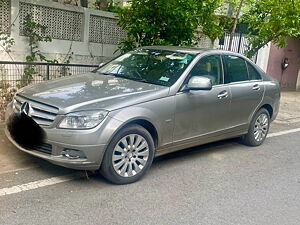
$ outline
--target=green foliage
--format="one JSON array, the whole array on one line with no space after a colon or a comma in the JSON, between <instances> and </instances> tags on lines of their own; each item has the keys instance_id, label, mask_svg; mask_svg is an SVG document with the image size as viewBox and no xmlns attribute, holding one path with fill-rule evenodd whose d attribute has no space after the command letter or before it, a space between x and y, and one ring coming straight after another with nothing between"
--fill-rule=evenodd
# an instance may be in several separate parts
<instances>
[{"instance_id":1,"label":"green foliage","mask_svg":"<svg viewBox=\"0 0 300 225\"><path fill-rule=\"evenodd\" d=\"M8 76L7 71L4 66L0 66L0 121L4 121L5 115L5 111L8 103L11 102L16 91L15 89L11 87L10 83L6 80ZM0 45L1 49L5 52L11 57L10 52L11 52L11 48L14 44L15 43L14 39L10 37L8 31L7 33L7 29L0 24ZM4 0L0 0L0 7L4 4Z\"/></svg>"},{"instance_id":2,"label":"green foliage","mask_svg":"<svg viewBox=\"0 0 300 225\"><path fill-rule=\"evenodd\" d=\"M42 41L49 42L53 41L52 40L50 36L46 34L47 27L34 21L31 15L27 14L24 20L23 27L24 25L24 34L29 38L29 42L30 54L26 57L26 61L28 62L43 61L50 62L54 63L58 61L55 60L47 60L45 56L41 53L38 47L38 43ZM29 85L33 80L35 75L39 75L38 74L35 69L35 65L27 65L24 70L24 74L21 77L18 84L18 88L20 88Z\"/></svg>"},{"instance_id":3,"label":"green foliage","mask_svg":"<svg viewBox=\"0 0 300 225\"><path fill-rule=\"evenodd\" d=\"M94 5L95 9L102 10L107 10L108 5L108 3L109 5L108 0L95 0Z\"/></svg>"},{"instance_id":4,"label":"green foliage","mask_svg":"<svg viewBox=\"0 0 300 225\"><path fill-rule=\"evenodd\" d=\"M39 74L35 71L35 66L33 65L27 65L24 70L24 73L18 81L17 87L20 88L24 87L28 85L33 81L34 77L34 75L35 75Z\"/></svg>"},{"instance_id":5,"label":"green foliage","mask_svg":"<svg viewBox=\"0 0 300 225\"><path fill-rule=\"evenodd\" d=\"M11 38L7 32L1 29L0 32L0 45L3 50L7 53L9 54L11 52L11 48L14 44L15 42L13 38Z\"/></svg>"},{"instance_id":6,"label":"green foliage","mask_svg":"<svg viewBox=\"0 0 300 225\"><path fill-rule=\"evenodd\" d=\"M16 91L14 88L13 89L7 80L8 75L7 72L7 71L4 66L0 66L0 121L4 121L6 106L7 108L7 104L11 102Z\"/></svg>"},{"instance_id":7,"label":"green foliage","mask_svg":"<svg viewBox=\"0 0 300 225\"><path fill-rule=\"evenodd\" d=\"M47 27L34 21L31 15L27 14L24 20L24 35L28 37L29 39L30 55L27 56L26 59L27 62L33 62L38 60L38 57L40 61L47 61L45 56L41 54L41 53L38 47L38 42L51 42L52 38L48 35L46 35L46 33Z\"/></svg>"},{"instance_id":8,"label":"green foliage","mask_svg":"<svg viewBox=\"0 0 300 225\"><path fill-rule=\"evenodd\" d=\"M3 24L0 23L0 45L1 49L5 52L10 56L11 48L14 44L15 43L14 39L10 37L8 31L7 27L4 27ZM4 0L0 0L0 7L4 4Z\"/></svg>"},{"instance_id":9,"label":"green foliage","mask_svg":"<svg viewBox=\"0 0 300 225\"><path fill-rule=\"evenodd\" d=\"M117 12L117 11L119 8L119 6L115 5L113 0L95 0L94 5L95 9L107 11L112 12Z\"/></svg>"},{"instance_id":10,"label":"green foliage","mask_svg":"<svg viewBox=\"0 0 300 225\"><path fill-rule=\"evenodd\" d=\"M139 46L156 45L176 45L187 46L191 45L197 41L197 37L199 32L208 36L213 40L222 34L222 27L219 26L219 18L213 14L215 10L219 5L221 0L131 0L131 6L121 8L118 10L119 24L127 33L128 37L120 43L119 48L124 52Z\"/></svg>"},{"instance_id":11,"label":"green foliage","mask_svg":"<svg viewBox=\"0 0 300 225\"><path fill-rule=\"evenodd\" d=\"M28 44L30 49L30 54L26 58L26 62L32 63L33 62L40 61L54 64L59 63L59 59L49 60L43 55L39 49L39 42L51 42L52 40L51 36L46 35L47 27L34 21L31 15L29 13L25 18L23 23L25 36L27 36L29 40ZM23 74L18 82L18 88L20 88L28 85L34 80L35 76L41 76L36 70L35 65L29 64L25 68ZM72 58L73 52L62 59L62 63L69 64ZM60 73L63 76L70 74L67 67L62 67ZM70 49L71 51L71 46Z\"/></svg>"},{"instance_id":12,"label":"green foliage","mask_svg":"<svg viewBox=\"0 0 300 225\"><path fill-rule=\"evenodd\" d=\"M247 55L251 56L259 49L265 45L270 41L276 44L280 47L284 47L286 44L286 37L300 37L300 0L262 0L258 1L254 0L249 1L249 10L243 16L243 21L248 24L251 31L249 35L250 41L250 48Z\"/></svg>"},{"instance_id":13,"label":"green foliage","mask_svg":"<svg viewBox=\"0 0 300 225\"><path fill-rule=\"evenodd\" d=\"M3 65L1 65L0 68L0 90L7 90L9 87L9 85L6 80L7 78L7 74L5 69Z\"/></svg>"}]
</instances>

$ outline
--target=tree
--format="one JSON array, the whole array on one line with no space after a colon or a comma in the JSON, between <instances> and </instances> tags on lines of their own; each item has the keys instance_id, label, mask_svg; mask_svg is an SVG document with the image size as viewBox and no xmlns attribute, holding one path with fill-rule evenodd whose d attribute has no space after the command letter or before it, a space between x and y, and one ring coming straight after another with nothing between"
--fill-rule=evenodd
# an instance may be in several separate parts
<instances>
[{"instance_id":1,"label":"tree","mask_svg":"<svg viewBox=\"0 0 300 225\"><path fill-rule=\"evenodd\" d=\"M95 0L94 4L93 5L95 9L100 10L112 12L117 12L120 7L121 7L119 3L119 2L111 0Z\"/></svg>"},{"instance_id":2,"label":"tree","mask_svg":"<svg viewBox=\"0 0 300 225\"><path fill-rule=\"evenodd\" d=\"M88 7L88 0L80 0L80 6L84 7Z\"/></svg>"},{"instance_id":3,"label":"tree","mask_svg":"<svg viewBox=\"0 0 300 225\"><path fill-rule=\"evenodd\" d=\"M14 39L10 37L10 35L8 31L9 29L13 24L11 24L8 26L4 26L4 25L0 23L0 50L3 50L11 59L13 62L13 59L11 55L10 56L11 49L15 42L15 40ZM0 7L1 7L6 4L6 7L9 2L4 0L0 0Z\"/></svg>"},{"instance_id":4,"label":"tree","mask_svg":"<svg viewBox=\"0 0 300 225\"><path fill-rule=\"evenodd\" d=\"M238 22L240 16L241 10L245 0L240 0L239 5L238 3L237 11L235 16L233 25L230 35L229 45L228 50L231 51L233 39L234 33L235 33Z\"/></svg>"},{"instance_id":5,"label":"tree","mask_svg":"<svg viewBox=\"0 0 300 225\"><path fill-rule=\"evenodd\" d=\"M109 1L107 0L95 0L95 1L94 5L96 9L101 10L107 10L107 9L109 5Z\"/></svg>"},{"instance_id":6,"label":"tree","mask_svg":"<svg viewBox=\"0 0 300 225\"><path fill-rule=\"evenodd\" d=\"M131 0L131 6L118 9L119 24L127 33L128 37L120 43L120 49L123 51L127 51L139 46L156 45L192 45L197 39L197 32L201 32L211 38L211 40L215 40L218 36L222 34L222 29L219 25L218 17L214 13L215 9L220 5L220 0Z\"/></svg>"},{"instance_id":7,"label":"tree","mask_svg":"<svg viewBox=\"0 0 300 225\"><path fill-rule=\"evenodd\" d=\"M258 1L254 0L249 1L249 11L243 15L243 21L247 23L249 27L250 31L249 37L250 41L248 56L254 55L260 48L264 46L271 41L280 47L284 47L286 44L286 37L300 37L300 0L262 0Z\"/></svg>"}]
</instances>

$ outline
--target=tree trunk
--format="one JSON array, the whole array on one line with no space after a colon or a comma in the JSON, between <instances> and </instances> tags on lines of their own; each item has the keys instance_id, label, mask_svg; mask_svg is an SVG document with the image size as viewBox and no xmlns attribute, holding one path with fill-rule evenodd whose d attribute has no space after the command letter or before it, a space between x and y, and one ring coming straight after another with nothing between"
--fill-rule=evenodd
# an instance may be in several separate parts
<instances>
[{"instance_id":1,"label":"tree trunk","mask_svg":"<svg viewBox=\"0 0 300 225\"><path fill-rule=\"evenodd\" d=\"M231 31L229 43L228 51L231 51L232 46L233 36L235 32L238 21L242 6L244 2L244 0L241 0L237 10L236 16L235 17L233 26Z\"/></svg>"},{"instance_id":2,"label":"tree trunk","mask_svg":"<svg viewBox=\"0 0 300 225\"><path fill-rule=\"evenodd\" d=\"M88 7L88 0L80 0L80 5L83 7Z\"/></svg>"}]
</instances>

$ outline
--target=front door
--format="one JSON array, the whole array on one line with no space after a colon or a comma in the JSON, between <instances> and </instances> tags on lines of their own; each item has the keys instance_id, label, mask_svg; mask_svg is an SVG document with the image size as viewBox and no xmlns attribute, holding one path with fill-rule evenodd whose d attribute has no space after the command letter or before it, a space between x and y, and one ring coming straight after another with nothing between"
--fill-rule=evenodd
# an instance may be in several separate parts
<instances>
[{"instance_id":1,"label":"front door","mask_svg":"<svg viewBox=\"0 0 300 225\"><path fill-rule=\"evenodd\" d=\"M178 92L175 97L176 101L175 123L174 130L174 142L185 141L207 134L212 134L218 131L228 128L230 113L230 91L228 85L223 85L223 72L220 55L211 55L200 59L200 60L191 71L186 82L187 83L189 78L193 76L204 76L210 78L212 81L213 86L212 90L203 90L183 92Z\"/></svg>"}]
</instances>

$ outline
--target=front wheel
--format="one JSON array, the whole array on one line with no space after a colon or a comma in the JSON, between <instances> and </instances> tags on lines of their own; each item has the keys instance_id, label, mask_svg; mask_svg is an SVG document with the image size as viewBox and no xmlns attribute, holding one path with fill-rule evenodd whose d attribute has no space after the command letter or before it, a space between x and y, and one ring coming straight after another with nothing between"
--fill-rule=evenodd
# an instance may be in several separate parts
<instances>
[{"instance_id":1,"label":"front wheel","mask_svg":"<svg viewBox=\"0 0 300 225\"><path fill-rule=\"evenodd\" d=\"M108 180L113 183L118 184L126 184L134 182L140 179L149 169L153 161L155 148L153 138L147 130L141 126L137 125L131 125L119 131L112 139L105 153L101 166L100 171L103 176Z\"/></svg>"},{"instance_id":2,"label":"front wheel","mask_svg":"<svg viewBox=\"0 0 300 225\"><path fill-rule=\"evenodd\" d=\"M249 146L257 146L261 145L264 141L268 133L269 129L270 121L270 117L269 113L266 109L262 108L255 114L250 124L248 132L242 139L245 144Z\"/></svg>"}]
</instances>

